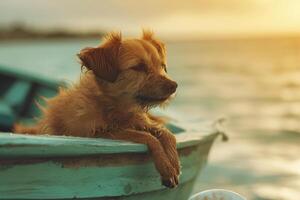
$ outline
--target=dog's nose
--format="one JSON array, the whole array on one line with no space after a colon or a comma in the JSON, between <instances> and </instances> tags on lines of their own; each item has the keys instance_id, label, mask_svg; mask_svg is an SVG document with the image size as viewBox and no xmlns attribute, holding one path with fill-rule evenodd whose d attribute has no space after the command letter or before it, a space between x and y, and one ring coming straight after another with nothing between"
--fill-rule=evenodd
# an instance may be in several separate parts
<instances>
[{"instance_id":1,"label":"dog's nose","mask_svg":"<svg viewBox=\"0 0 300 200\"><path fill-rule=\"evenodd\" d=\"M178 86L176 82L174 81L169 80L167 83L166 83L164 88L167 93L171 94L175 92L177 88L177 86Z\"/></svg>"}]
</instances>

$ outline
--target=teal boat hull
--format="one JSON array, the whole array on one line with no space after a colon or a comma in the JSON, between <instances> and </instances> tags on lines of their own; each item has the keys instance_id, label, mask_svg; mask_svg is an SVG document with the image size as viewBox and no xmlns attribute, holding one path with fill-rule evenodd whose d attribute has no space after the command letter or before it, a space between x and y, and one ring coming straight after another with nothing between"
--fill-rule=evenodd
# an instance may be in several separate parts
<instances>
[{"instance_id":1,"label":"teal boat hull","mask_svg":"<svg viewBox=\"0 0 300 200\"><path fill-rule=\"evenodd\" d=\"M178 187L174 189L168 189L161 185L160 177L153 164L151 157L147 151L146 146L122 141L115 141L98 138L82 138L59 136L37 136L13 134L4 133L0 135L0 199L87 199L91 198L104 199L159 199L169 199L180 200L187 199L191 194L194 181L198 174L205 165L213 142L220 132L216 129L212 128L207 128L198 131L188 131L178 132L176 135L178 143L177 146L180 157L182 168L182 173L180 177L180 183Z\"/></svg>"}]
</instances>

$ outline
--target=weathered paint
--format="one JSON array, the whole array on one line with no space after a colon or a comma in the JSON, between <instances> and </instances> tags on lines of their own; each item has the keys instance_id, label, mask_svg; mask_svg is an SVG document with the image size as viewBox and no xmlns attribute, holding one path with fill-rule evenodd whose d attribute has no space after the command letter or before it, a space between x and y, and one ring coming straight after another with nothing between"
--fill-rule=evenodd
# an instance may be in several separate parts
<instances>
[{"instance_id":1,"label":"weathered paint","mask_svg":"<svg viewBox=\"0 0 300 200\"><path fill-rule=\"evenodd\" d=\"M151 158L145 146L126 142L100 139L96 139L52 136L37 136L6 134L0 135L0 199L62 199L85 198L134 200L139 198L146 199L169 199L180 200L187 199L192 188L193 181L206 162L209 151L214 140L219 133L217 129L200 126L202 131L198 132L183 132L176 135L178 143L178 149L182 166L182 173L179 187L175 189L167 189L161 186L159 174L155 169Z\"/></svg>"}]
</instances>

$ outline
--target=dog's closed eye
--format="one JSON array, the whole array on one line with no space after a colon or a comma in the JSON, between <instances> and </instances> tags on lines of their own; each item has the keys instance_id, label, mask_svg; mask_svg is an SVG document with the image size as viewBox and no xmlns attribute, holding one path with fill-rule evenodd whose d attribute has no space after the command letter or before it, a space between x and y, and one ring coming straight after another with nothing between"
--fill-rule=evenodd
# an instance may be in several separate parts
<instances>
[{"instance_id":1,"label":"dog's closed eye","mask_svg":"<svg viewBox=\"0 0 300 200\"><path fill-rule=\"evenodd\" d=\"M139 72L147 72L148 68L147 70L147 65L144 63L140 63L130 68L132 69Z\"/></svg>"}]
</instances>

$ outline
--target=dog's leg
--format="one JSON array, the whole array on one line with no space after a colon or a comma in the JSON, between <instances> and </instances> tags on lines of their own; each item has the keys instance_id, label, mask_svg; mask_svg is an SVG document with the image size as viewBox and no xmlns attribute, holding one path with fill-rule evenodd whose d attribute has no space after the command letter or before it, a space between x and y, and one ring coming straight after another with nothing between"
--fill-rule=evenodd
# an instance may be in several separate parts
<instances>
[{"instance_id":1,"label":"dog's leg","mask_svg":"<svg viewBox=\"0 0 300 200\"><path fill-rule=\"evenodd\" d=\"M176 147L176 140L175 136L167 129L165 128L161 128L151 127L149 131L152 135L158 139L162 145L171 163L176 170L176 174L179 175L180 173L180 163L178 153Z\"/></svg>"},{"instance_id":2,"label":"dog's leg","mask_svg":"<svg viewBox=\"0 0 300 200\"><path fill-rule=\"evenodd\" d=\"M172 188L178 185L178 177L176 171L170 162L159 140L147 132L128 129L126 130L122 130L114 131L111 133L105 133L98 136L102 137L112 139L129 141L137 143L139 143L147 145L152 155L154 162L156 168L160 174L162 179L162 184L166 186L167 187Z\"/></svg>"}]
</instances>

